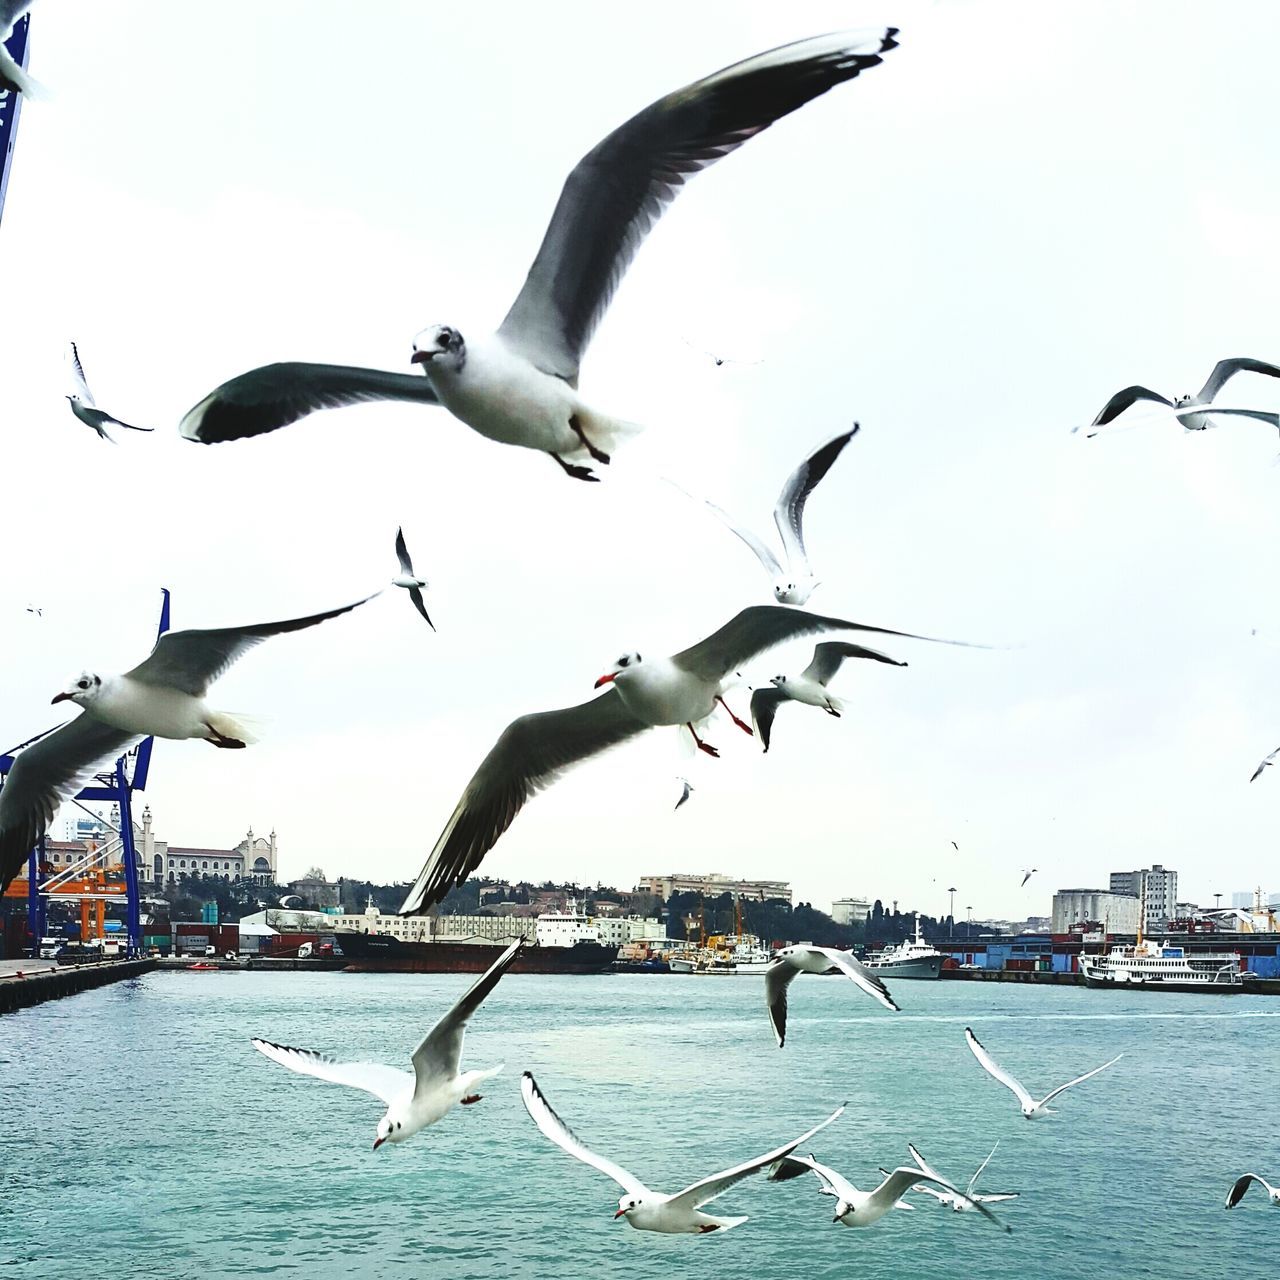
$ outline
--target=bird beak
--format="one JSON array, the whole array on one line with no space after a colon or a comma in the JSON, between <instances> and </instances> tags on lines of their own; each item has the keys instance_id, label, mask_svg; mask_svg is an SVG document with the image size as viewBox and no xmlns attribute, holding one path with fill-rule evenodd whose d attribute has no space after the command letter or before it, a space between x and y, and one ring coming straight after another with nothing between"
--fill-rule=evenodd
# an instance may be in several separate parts
<instances>
[{"instance_id":1,"label":"bird beak","mask_svg":"<svg viewBox=\"0 0 1280 1280\"><path fill-rule=\"evenodd\" d=\"M620 1217L624 1216L626 1210L620 1209L613 1215L615 1220Z\"/></svg>"},{"instance_id":2,"label":"bird beak","mask_svg":"<svg viewBox=\"0 0 1280 1280\"><path fill-rule=\"evenodd\" d=\"M593 687L597 689L606 684L613 682L616 678L617 672L603 675L597 679Z\"/></svg>"},{"instance_id":3,"label":"bird beak","mask_svg":"<svg viewBox=\"0 0 1280 1280\"><path fill-rule=\"evenodd\" d=\"M378 1137L373 1144L373 1150L377 1150L386 1140L385 1138Z\"/></svg>"},{"instance_id":4,"label":"bird beak","mask_svg":"<svg viewBox=\"0 0 1280 1280\"><path fill-rule=\"evenodd\" d=\"M71 699L71 694L66 692L61 692L52 699L50 705L54 705L62 701Z\"/></svg>"},{"instance_id":5,"label":"bird beak","mask_svg":"<svg viewBox=\"0 0 1280 1280\"><path fill-rule=\"evenodd\" d=\"M432 352L421 350L415 350L411 358L411 364L427 364L437 352Z\"/></svg>"}]
</instances>

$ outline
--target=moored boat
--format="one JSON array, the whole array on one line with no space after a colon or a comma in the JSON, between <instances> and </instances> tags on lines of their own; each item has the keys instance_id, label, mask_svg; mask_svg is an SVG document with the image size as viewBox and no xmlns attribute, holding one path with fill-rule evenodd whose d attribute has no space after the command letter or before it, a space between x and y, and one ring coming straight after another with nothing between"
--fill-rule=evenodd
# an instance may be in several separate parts
<instances>
[{"instance_id":1,"label":"moored boat","mask_svg":"<svg viewBox=\"0 0 1280 1280\"><path fill-rule=\"evenodd\" d=\"M915 916L915 933L913 938L870 955L863 963L881 977L889 977L915 979L937 979L941 972L944 955L923 939L918 912Z\"/></svg>"},{"instance_id":2,"label":"moored boat","mask_svg":"<svg viewBox=\"0 0 1280 1280\"><path fill-rule=\"evenodd\" d=\"M1082 953L1079 959L1080 971L1088 987L1225 994L1243 991L1243 977L1238 953L1211 953L1190 951L1179 945L1139 940L1135 946L1114 945L1108 953Z\"/></svg>"}]
</instances>

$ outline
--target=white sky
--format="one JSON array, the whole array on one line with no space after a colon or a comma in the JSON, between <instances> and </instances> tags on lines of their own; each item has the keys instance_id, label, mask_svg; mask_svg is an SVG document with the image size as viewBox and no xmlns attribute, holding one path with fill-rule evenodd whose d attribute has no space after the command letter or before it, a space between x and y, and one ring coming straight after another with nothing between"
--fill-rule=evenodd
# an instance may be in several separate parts
<instances>
[{"instance_id":1,"label":"white sky","mask_svg":"<svg viewBox=\"0 0 1280 1280\"><path fill-rule=\"evenodd\" d=\"M1274 4L1003 4L452 4L55 2L35 6L31 69L57 96L25 106L0 240L0 450L6 546L0 584L0 750L56 722L48 699L81 667L124 670L148 651L161 584L174 589L174 626L216 626L293 616L353 599L391 576L397 522L431 587L432 635L398 592L339 622L263 645L218 684L214 704L268 718L262 743L243 753L159 742L147 794L160 836L187 845L222 845L276 827L286 876L319 862L332 874L411 879L480 758L514 715L583 701L619 652L681 649L768 591L754 558L710 516L654 479L667 472L764 529L781 479L809 448L857 417L864 428L808 505L809 548L823 583L811 607L874 624L1009 646L990 652L893 643L910 668L846 667L834 689L853 703L844 720L786 706L767 757L726 721L712 727L722 760L682 758L672 730L585 766L528 807L483 865L493 875L619 883L675 868L786 878L817 906L855 892L942 912L954 884L958 916L1047 914L1053 887L1105 885L1108 871L1164 862L1193 900L1272 881L1280 776L1246 779L1280 737L1280 468L1271 431L1246 422L1191 436L1165 422L1090 441L1068 431L1130 381L1171 393L1197 389L1221 356L1279 359L1274 78L1280 11ZM642 250L587 356L581 390L604 409L648 425L598 487L568 483L547 458L486 442L440 411L382 404L320 415L264 439L203 449L177 438L179 416L221 380L273 359L312 359L407 370L412 335L434 321L488 333L514 298L568 169L602 135L660 94L758 50L825 30L890 20L903 29L884 65L804 108L689 184ZM62 350L75 337L99 404L158 433L104 446L67 411ZM1280 386L1242 376L1232 400L1277 409ZM807 662L807 642L752 667L753 683ZM763 363L715 366L686 343ZM698 791L673 817L683 772Z\"/></svg>"}]
</instances>

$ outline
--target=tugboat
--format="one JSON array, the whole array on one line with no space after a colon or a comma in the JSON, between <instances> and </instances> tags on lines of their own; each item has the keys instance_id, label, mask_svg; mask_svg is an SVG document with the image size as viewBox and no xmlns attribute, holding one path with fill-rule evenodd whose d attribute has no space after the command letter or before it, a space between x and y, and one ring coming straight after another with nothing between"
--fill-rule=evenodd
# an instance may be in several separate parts
<instances>
[{"instance_id":1,"label":"tugboat","mask_svg":"<svg viewBox=\"0 0 1280 1280\"><path fill-rule=\"evenodd\" d=\"M864 963L868 969L876 972L878 976L913 979L936 979L940 977L944 955L924 940L921 930L918 912L915 916L915 936L896 946L892 946L870 955Z\"/></svg>"}]
</instances>

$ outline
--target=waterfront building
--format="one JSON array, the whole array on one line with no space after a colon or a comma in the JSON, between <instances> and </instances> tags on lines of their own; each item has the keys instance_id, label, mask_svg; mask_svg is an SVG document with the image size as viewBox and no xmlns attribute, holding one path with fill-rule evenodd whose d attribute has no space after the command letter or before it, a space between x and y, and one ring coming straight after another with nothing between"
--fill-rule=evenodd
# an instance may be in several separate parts
<instances>
[{"instance_id":1,"label":"waterfront building","mask_svg":"<svg viewBox=\"0 0 1280 1280\"><path fill-rule=\"evenodd\" d=\"M1139 928L1140 901L1136 896L1097 889L1061 889L1053 895L1051 925L1052 934L1068 934L1074 925L1083 921L1101 923L1105 932L1112 934L1135 934Z\"/></svg>"},{"instance_id":2,"label":"waterfront building","mask_svg":"<svg viewBox=\"0 0 1280 1280\"><path fill-rule=\"evenodd\" d=\"M853 925L861 923L869 917L871 910L871 903L864 899L852 897L833 900L830 913L833 920L840 925Z\"/></svg>"},{"instance_id":3,"label":"waterfront building","mask_svg":"<svg viewBox=\"0 0 1280 1280\"><path fill-rule=\"evenodd\" d=\"M1165 868L1160 864L1153 864L1150 868L1127 872L1111 872L1109 889L1113 894L1130 895L1146 901L1144 931L1161 930L1168 921L1177 918L1177 872Z\"/></svg>"},{"instance_id":4,"label":"waterfront building","mask_svg":"<svg viewBox=\"0 0 1280 1280\"><path fill-rule=\"evenodd\" d=\"M676 893L700 893L707 897L716 897L727 892L735 896L751 900L782 900L792 904L792 890L789 882L769 880L744 880L716 873L699 875L677 873L673 874L641 877L634 892L652 894L666 900Z\"/></svg>"},{"instance_id":5,"label":"waterfront building","mask_svg":"<svg viewBox=\"0 0 1280 1280\"><path fill-rule=\"evenodd\" d=\"M340 896L339 885L335 882L330 882L322 875L318 877L310 875L288 882L287 887L291 893L304 899L318 908L340 907Z\"/></svg>"}]
</instances>

